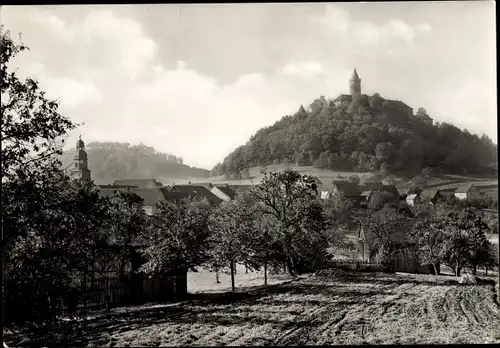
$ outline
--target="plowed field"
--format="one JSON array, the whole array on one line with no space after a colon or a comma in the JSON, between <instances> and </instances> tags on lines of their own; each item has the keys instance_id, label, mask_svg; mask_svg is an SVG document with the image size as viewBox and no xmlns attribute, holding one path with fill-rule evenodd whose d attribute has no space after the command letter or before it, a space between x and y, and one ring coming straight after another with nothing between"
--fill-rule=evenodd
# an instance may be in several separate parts
<instances>
[{"instance_id":1,"label":"plowed field","mask_svg":"<svg viewBox=\"0 0 500 348\"><path fill-rule=\"evenodd\" d=\"M376 273L350 273L332 270L288 282L246 292L210 294L196 294L188 301L176 304L116 312L92 320L86 327L65 336L67 340L53 340L52 344L82 345L115 347L120 346L270 345L388 344L487 343L500 342L500 315L491 284L465 285L458 284L453 277L438 277L401 274L391 275Z\"/></svg>"}]
</instances>

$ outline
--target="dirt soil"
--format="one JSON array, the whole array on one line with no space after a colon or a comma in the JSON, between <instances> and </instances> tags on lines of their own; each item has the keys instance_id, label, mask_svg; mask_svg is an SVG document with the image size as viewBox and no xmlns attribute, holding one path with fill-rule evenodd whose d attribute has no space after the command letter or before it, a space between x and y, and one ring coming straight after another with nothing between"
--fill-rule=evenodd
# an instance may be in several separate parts
<instances>
[{"instance_id":1,"label":"dirt soil","mask_svg":"<svg viewBox=\"0 0 500 348\"><path fill-rule=\"evenodd\" d=\"M302 277L293 281L235 293L207 293L193 294L189 300L181 303L114 311L88 321L84 327L76 328L75 323L68 323L67 330L54 337L50 342L44 342L49 346L61 345L97 347L134 346L257 345L408 344L500 343L500 315L492 284L484 281L476 285L459 285L454 277L442 276L438 277L406 274L355 273L332 270L326 270L312 276Z\"/></svg>"}]
</instances>

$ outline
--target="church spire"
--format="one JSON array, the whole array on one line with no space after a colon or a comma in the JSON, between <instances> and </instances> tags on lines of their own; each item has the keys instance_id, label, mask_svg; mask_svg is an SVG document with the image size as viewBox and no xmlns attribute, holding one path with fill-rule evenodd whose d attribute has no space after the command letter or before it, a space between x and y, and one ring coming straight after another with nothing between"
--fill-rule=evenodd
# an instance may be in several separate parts
<instances>
[{"instance_id":1,"label":"church spire","mask_svg":"<svg viewBox=\"0 0 500 348\"><path fill-rule=\"evenodd\" d=\"M85 145L80 135L78 140L76 144L76 154L74 158L74 167L70 172L70 176L77 179L81 180L85 182L91 182L91 172L88 168L88 161L87 154L85 150Z\"/></svg>"}]
</instances>

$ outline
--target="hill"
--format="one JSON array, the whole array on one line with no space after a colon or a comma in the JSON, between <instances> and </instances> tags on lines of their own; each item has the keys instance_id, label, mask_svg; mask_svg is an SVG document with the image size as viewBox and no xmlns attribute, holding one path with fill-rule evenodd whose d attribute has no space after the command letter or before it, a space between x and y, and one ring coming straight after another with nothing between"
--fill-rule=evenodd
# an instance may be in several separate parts
<instances>
[{"instance_id":1,"label":"hill","mask_svg":"<svg viewBox=\"0 0 500 348\"><path fill-rule=\"evenodd\" d=\"M257 131L246 144L237 148L212 170L211 175L247 176L246 172L250 167L283 163L344 171L364 172L369 171L378 171L403 172L416 175L424 168L432 168L436 172L456 174L478 174L496 175L497 161L497 147L487 135L479 136L460 129L449 123L433 124L426 122L427 112L421 107L415 115L410 115L407 109L394 107L394 103L389 103L377 93L372 96L362 95L351 103L335 103L322 97L314 101L307 110L301 106L296 114L285 116L274 124Z\"/></svg>"},{"instance_id":2,"label":"hill","mask_svg":"<svg viewBox=\"0 0 500 348\"><path fill-rule=\"evenodd\" d=\"M88 154L89 168L92 172L92 178L98 184L103 184L112 183L115 179L147 178L156 177L159 181L163 180L168 181L165 184L180 178L195 177L201 178L208 177L209 171L205 169L197 168L183 164L182 158L169 154L156 151L154 148L141 144L132 146L128 143L110 142L92 142L86 145L86 150ZM61 160L65 168L71 164L76 150L77 149L73 148L63 153Z\"/></svg>"}]
</instances>

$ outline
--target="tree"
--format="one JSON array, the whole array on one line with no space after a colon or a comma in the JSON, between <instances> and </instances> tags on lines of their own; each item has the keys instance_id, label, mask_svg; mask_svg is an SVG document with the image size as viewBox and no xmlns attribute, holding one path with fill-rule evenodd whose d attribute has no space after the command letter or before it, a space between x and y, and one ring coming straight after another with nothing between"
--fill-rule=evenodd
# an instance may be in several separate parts
<instances>
[{"instance_id":1,"label":"tree","mask_svg":"<svg viewBox=\"0 0 500 348\"><path fill-rule=\"evenodd\" d=\"M487 258L487 251L489 248L489 243L485 235L488 228L474 209L469 208L459 212L453 211L442 217L441 227L444 233L443 261L454 270L456 276L460 276L462 268L467 264L472 265L474 274L479 264Z\"/></svg>"},{"instance_id":2,"label":"tree","mask_svg":"<svg viewBox=\"0 0 500 348\"><path fill-rule=\"evenodd\" d=\"M5 289L8 294L5 300L9 307L7 320L27 322L35 335L44 333L36 330L56 323L56 318L64 307L59 305L62 296L71 290L72 271L86 267L96 261L96 255L92 255L90 251L105 240L102 234L108 215L108 206L92 185L85 185L71 180L59 171L60 163L55 156L62 153L63 136L77 126L58 112L58 103L47 98L36 81L30 78L23 81L10 68L9 64L15 56L29 48L13 41L2 25L0 32L1 46L1 109L2 121L0 125L2 143L0 160L2 168L2 264L4 271Z\"/></svg>"},{"instance_id":3,"label":"tree","mask_svg":"<svg viewBox=\"0 0 500 348\"><path fill-rule=\"evenodd\" d=\"M287 170L283 172L270 173L264 177L260 185L253 188L250 195L258 202L262 203L262 213L273 216L278 221L279 229L279 240L282 246L285 260L286 260L290 274L293 275L297 273L297 249L294 244L298 232L303 226L304 221L309 221L306 217L316 209L311 203L316 200L317 194L317 187L313 178L308 176L301 176L298 172ZM314 233L314 229L305 229Z\"/></svg>"},{"instance_id":4,"label":"tree","mask_svg":"<svg viewBox=\"0 0 500 348\"><path fill-rule=\"evenodd\" d=\"M391 142L387 143L380 143L376 145L375 150L375 154L377 159L381 162L386 162L390 161L392 156L393 156L394 148Z\"/></svg>"},{"instance_id":5,"label":"tree","mask_svg":"<svg viewBox=\"0 0 500 348\"><path fill-rule=\"evenodd\" d=\"M356 185L359 185L360 181L360 179L358 175L351 175L348 180L351 184L352 183Z\"/></svg>"},{"instance_id":6,"label":"tree","mask_svg":"<svg viewBox=\"0 0 500 348\"><path fill-rule=\"evenodd\" d=\"M477 270L477 267L480 263L488 261L489 255L490 243L486 237L485 233L489 230L488 226L481 218L477 211L469 208L462 212L461 221L461 227L467 231L468 241L468 263L472 268L474 276Z\"/></svg>"},{"instance_id":7,"label":"tree","mask_svg":"<svg viewBox=\"0 0 500 348\"><path fill-rule=\"evenodd\" d=\"M422 192L422 188L426 185L427 181L424 177L419 175L420 176L416 176L410 181L409 190L409 194L413 193L418 194L419 194Z\"/></svg>"},{"instance_id":8,"label":"tree","mask_svg":"<svg viewBox=\"0 0 500 348\"><path fill-rule=\"evenodd\" d=\"M254 260L263 264L264 272L264 284L267 285L268 269L269 264L278 264L282 257L283 252L278 238L279 222L274 216L261 213L258 206L256 213L255 228L253 236L253 251Z\"/></svg>"},{"instance_id":9,"label":"tree","mask_svg":"<svg viewBox=\"0 0 500 348\"><path fill-rule=\"evenodd\" d=\"M107 237L106 232L110 219L108 201L101 197L96 187L71 180L62 173L58 175L47 171L47 178L38 183L31 178L24 178L2 184L3 226L8 231L7 240L8 250L5 254L4 274L6 281L6 289L9 294L6 301L9 307L9 320L35 323L33 327L35 336L42 333L35 330L42 323L44 327L57 324L56 316L65 308L76 309L71 302L61 307L61 301L75 300L64 296L72 293L73 289L71 285L74 271L86 271L105 258Z\"/></svg>"},{"instance_id":10,"label":"tree","mask_svg":"<svg viewBox=\"0 0 500 348\"><path fill-rule=\"evenodd\" d=\"M209 234L208 223L211 210L209 204L204 200L186 198L175 202L157 202L157 210L151 218L152 222L149 229L144 232L141 243L143 246L140 252L146 258L147 262L141 266L140 270L148 274L161 275L181 272L183 273L194 269L207 261L209 254Z\"/></svg>"},{"instance_id":11,"label":"tree","mask_svg":"<svg viewBox=\"0 0 500 348\"><path fill-rule=\"evenodd\" d=\"M149 220L142 208L143 199L134 193L126 191L117 191L111 199L111 217L112 221L109 234L109 243L114 246L119 248L120 252L118 260L118 271L123 275L124 269L126 264L133 261L133 257L135 253L135 248L142 233L149 228Z\"/></svg>"},{"instance_id":12,"label":"tree","mask_svg":"<svg viewBox=\"0 0 500 348\"><path fill-rule=\"evenodd\" d=\"M416 242L418 247L421 264L429 264L433 266L434 274L438 275L439 271L438 267L442 260L445 234L443 232L443 220L439 217L430 218L428 217L418 219L412 231L412 237Z\"/></svg>"},{"instance_id":13,"label":"tree","mask_svg":"<svg viewBox=\"0 0 500 348\"><path fill-rule=\"evenodd\" d=\"M223 203L211 216L209 222L209 226L211 233L212 251L211 265L217 272L219 268L229 264L231 275L232 291L235 291L235 285L234 276L236 263L241 262L248 264L254 252L254 247L255 215L255 211L248 199L239 195L237 199Z\"/></svg>"},{"instance_id":14,"label":"tree","mask_svg":"<svg viewBox=\"0 0 500 348\"><path fill-rule=\"evenodd\" d=\"M374 248L378 249L377 257L380 262L388 262L397 250L398 241L396 235L395 235L401 228L402 223L407 219L407 216L392 207L384 207L384 208L373 213L366 212L365 214L358 217L367 230L366 234L367 240L371 239L370 243Z\"/></svg>"}]
</instances>

